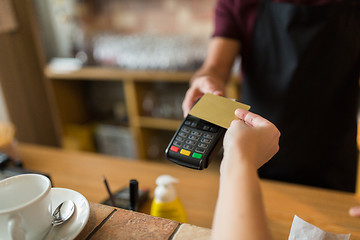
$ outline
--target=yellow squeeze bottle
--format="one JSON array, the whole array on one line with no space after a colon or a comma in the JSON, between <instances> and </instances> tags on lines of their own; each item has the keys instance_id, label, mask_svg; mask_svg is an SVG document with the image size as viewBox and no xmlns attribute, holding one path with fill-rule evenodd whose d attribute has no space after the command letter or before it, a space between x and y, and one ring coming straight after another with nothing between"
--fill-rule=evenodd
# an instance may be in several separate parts
<instances>
[{"instance_id":1,"label":"yellow squeeze bottle","mask_svg":"<svg viewBox=\"0 0 360 240\"><path fill-rule=\"evenodd\" d=\"M156 187L154 195L154 199L152 203L151 208L150 215L163 218L169 219L183 223L187 223L187 219L185 211L183 206L179 198L178 198L176 190L173 184L178 182L178 180L168 175L160 175L156 180L157 187Z\"/></svg>"}]
</instances>

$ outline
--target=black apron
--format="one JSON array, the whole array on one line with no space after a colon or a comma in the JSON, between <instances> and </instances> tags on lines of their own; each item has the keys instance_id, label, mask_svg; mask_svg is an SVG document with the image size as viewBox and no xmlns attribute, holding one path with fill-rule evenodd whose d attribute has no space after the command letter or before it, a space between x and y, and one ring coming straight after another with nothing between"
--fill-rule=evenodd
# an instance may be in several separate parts
<instances>
[{"instance_id":1,"label":"black apron","mask_svg":"<svg viewBox=\"0 0 360 240\"><path fill-rule=\"evenodd\" d=\"M356 144L359 76L360 66L360 0L354 0L317 6L310 6L273 2L269 0L264 0L259 9L258 16L253 34L253 39L250 53L244 69L243 101L252 106L252 110L273 122L281 130L280 150L272 160L259 169L260 177L296 183L354 192L355 188L357 165L357 148Z\"/></svg>"}]
</instances>

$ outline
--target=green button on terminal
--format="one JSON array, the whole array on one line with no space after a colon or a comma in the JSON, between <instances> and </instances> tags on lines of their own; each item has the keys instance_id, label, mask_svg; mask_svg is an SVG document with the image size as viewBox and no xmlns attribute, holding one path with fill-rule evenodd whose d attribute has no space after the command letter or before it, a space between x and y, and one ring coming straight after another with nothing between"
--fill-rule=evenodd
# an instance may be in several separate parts
<instances>
[{"instance_id":1,"label":"green button on terminal","mask_svg":"<svg viewBox=\"0 0 360 240\"><path fill-rule=\"evenodd\" d=\"M201 159L202 155L202 154L197 153L193 153L192 156L194 158Z\"/></svg>"}]
</instances>

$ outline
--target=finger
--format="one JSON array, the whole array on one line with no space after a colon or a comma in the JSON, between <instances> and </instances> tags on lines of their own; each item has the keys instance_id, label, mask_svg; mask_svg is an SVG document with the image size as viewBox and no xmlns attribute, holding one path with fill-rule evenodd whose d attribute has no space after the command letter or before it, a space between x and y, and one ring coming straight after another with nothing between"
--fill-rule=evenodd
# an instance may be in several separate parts
<instances>
[{"instance_id":1,"label":"finger","mask_svg":"<svg viewBox=\"0 0 360 240\"><path fill-rule=\"evenodd\" d=\"M185 97L182 104L182 108L184 116L185 117L186 117L191 108L194 102L192 94L193 96L193 92L190 88L187 92L186 91Z\"/></svg>"},{"instance_id":2,"label":"finger","mask_svg":"<svg viewBox=\"0 0 360 240\"><path fill-rule=\"evenodd\" d=\"M186 92L185 97L182 104L183 114L184 112L184 117L186 117L188 113L193 106L197 99L201 97L204 94L196 89L194 89L191 88Z\"/></svg>"},{"instance_id":3,"label":"finger","mask_svg":"<svg viewBox=\"0 0 360 240\"><path fill-rule=\"evenodd\" d=\"M219 96L224 96L224 95L223 91L215 90L217 91L212 92L212 94Z\"/></svg>"},{"instance_id":4,"label":"finger","mask_svg":"<svg viewBox=\"0 0 360 240\"><path fill-rule=\"evenodd\" d=\"M239 108L235 110L235 115L240 119L244 121L245 117L249 112L249 111L242 109Z\"/></svg>"},{"instance_id":5,"label":"finger","mask_svg":"<svg viewBox=\"0 0 360 240\"><path fill-rule=\"evenodd\" d=\"M260 126L265 125L270 123L269 121L258 115L243 109L241 109L239 108L235 110L235 115L240 119L244 121L245 121L245 123L251 126Z\"/></svg>"},{"instance_id":6,"label":"finger","mask_svg":"<svg viewBox=\"0 0 360 240\"><path fill-rule=\"evenodd\" d=\"M211 84L210 86L210 84L205 86L201 89L199 89L203 94L208 93L215 94L213 95L223 96L223 92L217 89L216 86L215 86Z\"/></svg>"},{"instance_id":7,"label":"finger","mask_svg":"<svg viewBox=\"0 0 360 240\"><path fill-rule=\"evenodd\" d=\"M249 129L253 128L247 124L242 120L233 120L230 124L229 128L227 129L233 134L239 134L239 131L246 131L244 130L251 128Z\"/></svg>"},{"instance_id":8,"label":"finger","mask_svg":"<svg viewBox=\"0 0 360 240\"><path fill-rule=\"evenodd\" d=\"M230 123L230 127L228 128L233 127L239 124L245 124L245 122L244 121L235 119L236 120L234 120Z\"/></svg>"}]
</instances>

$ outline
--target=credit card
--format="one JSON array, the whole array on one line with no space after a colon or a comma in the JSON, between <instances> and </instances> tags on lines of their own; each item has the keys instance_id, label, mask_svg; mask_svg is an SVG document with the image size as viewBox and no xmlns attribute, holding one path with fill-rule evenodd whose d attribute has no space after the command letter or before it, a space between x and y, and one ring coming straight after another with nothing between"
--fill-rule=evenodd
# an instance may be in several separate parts
<instances>
[{"instance_id":1,"label":"credit card","mask_svg":"<svg viewBox=\"0 0 360 240\"><path fill-rule=\"evenodd\" d=\"M250 106L236 101L231 99L207 93L208 94L203 95L193 107L190 111L189 114L217 125L227 129L229 128L231 123L236 117L234 112L238 108L249 110Z\"/></svg>"}]
</instances>

